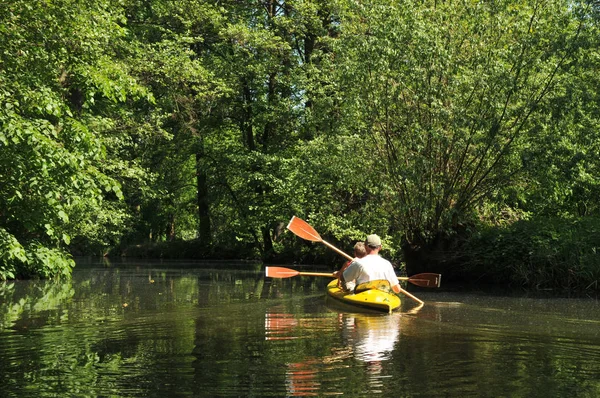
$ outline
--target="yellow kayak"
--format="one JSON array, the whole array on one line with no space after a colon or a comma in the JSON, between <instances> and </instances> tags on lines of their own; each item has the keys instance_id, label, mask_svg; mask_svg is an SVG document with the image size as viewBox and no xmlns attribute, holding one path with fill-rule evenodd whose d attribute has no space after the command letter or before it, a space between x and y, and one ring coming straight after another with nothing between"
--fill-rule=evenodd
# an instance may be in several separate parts
<instances>
[{"instance_id":1,"label":"yellow kayak","mask_svg":"<svg viewBox=\"0 0 600 398\"><path fill-rule=\"evenodd\" d=\"M327 292L328 296L336 300L353 306L375 310L390 313L400 307L401 301L399 297L392 292L388 292L376 289L370 289L355 293L345 291L338 287L338 280L336 279L330 282L327 286Z\"/></svg>"}]
</instances>

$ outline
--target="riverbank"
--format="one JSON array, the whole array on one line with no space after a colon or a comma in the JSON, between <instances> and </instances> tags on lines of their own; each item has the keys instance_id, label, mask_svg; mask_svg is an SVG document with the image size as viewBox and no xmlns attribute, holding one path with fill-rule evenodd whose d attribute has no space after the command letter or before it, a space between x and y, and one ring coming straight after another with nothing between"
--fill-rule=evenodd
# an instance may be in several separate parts
<instances>
[{"instance_id":1,"label":"riverbank","mask_svg":"<svg viewBox=\"0 0 600 398\"><path fill-rule=\"evenodd\" d=\"M600 219L586 218L569 220L553 218L539 218L534 220L519 221L510 225L481 228L471 235L430 248L416 260L412 260L405 267L406 259L402 257L389 259L396 265L398 274L425 272L437 272L443 274L445 282L464 286L470 284L528 289L536 291L567 292L600 292ZM174 241L134 245L111 251L109 257L207 260L211 259L228 260L232 259L261 261L270 264L321 264L326 268L335 269L343 262L336 254L317 245L308 250L288 248L264 258L254 247L247 246L209 247L197 241Z\"/></svg>"}]
</instances>

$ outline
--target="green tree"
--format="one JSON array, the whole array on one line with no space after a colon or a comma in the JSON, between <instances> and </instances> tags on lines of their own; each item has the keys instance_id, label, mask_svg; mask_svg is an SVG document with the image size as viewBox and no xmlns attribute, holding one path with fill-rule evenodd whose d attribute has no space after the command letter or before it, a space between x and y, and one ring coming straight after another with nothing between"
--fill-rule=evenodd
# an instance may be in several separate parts
<instances>
[{"instance_id":1,"label":"green tree","mask_svg":"<svg viewBox=\"0 0 600 398\"><path fill-rule=\"evenodd\" d=\"M328 33L322 26L328 24L327 13L322 14L317 2L269 1L261 3L221 3L225 8L223 20L215 34L200 47L198 54L204 57L206 64L229 88L227 95L223 96L209 119L205 119L203 144L200 159L206 173L213 234L222 245L237 242L250 246L266 259L276 250L273 246L281 230L281 223L290 218L290 207L297 202L296 193L288 191L290 178L289 173L299 146L303 145L307 132L302 123L307 113L306 84L311 72L311 55L315 52L316 38Z\"/></svg>"},{"instance_id":2,"label":"green tree","mask_svg":"<svg viewBox=\"0 0 600 398\"><path fill-rule=\"evenodd\" d=\"M219 21L220 13L203 1L189 2L171 2L157 1L147 2L131 1L126 4L128 38L135 47L135 52L129 54L133 72L151 91L156 100L140 102L132 105L136 122L126 128L129 139L123 147L123 153L115 153L116 158L135 159L148 174L148 180L133 185L126 195L128 203L135 214L135 226L125 242L168 240L199 237L210 241L210 225L203 212L201 193L206 191L206 186L201 181L206 172L196 166L197 155L203 148L205 124L217 100L225 89L216 77L205 67L204 62L197 50L209 39Z\"/></svg>"},{"instance_id":3,"label":"green tree","mask_svg":"<svg viewBox=\"0 0 600 398\"><path fill-rule=\"evenodd\" d=\"M577 56L585 19L575 12L575 7L562 1L450 2L415 2L406 0L393 2L346 3L336 50L340 82L346 99L345 116L354 120L355 132L369 137L381 161L373 173L383 170L387 186L379 200L387 197L388 212L393 218L391 227L404 241L407 254L418 252L454 230L462 223L473 221L492 197L506 187L519 185L524 171L523 154L537 145L541 137L535 132L546 125L544 109L557 95L559 83Z\"/></svg>"},{"instance_id":4,"label":"green tree","mask_svg":"<svg viewBox=\"0 0 600 398\"><path fill-rule=\"evenodd\" d=\"M0 277L69 275L73 262L65 250L70 241L89 232L85 225L95 224L96 215L107 209L102 205L104 198L121 198L120 184L106 174L104 144L101 133L113 127L113 120L106 116L106 110L130 96L137 97L148 94L127 74L127 66L114 60L124 31L120 24L122 16L110 1L92 2L57 1L42 8L24 1L15 0L3 3L0 8L0 146L0 244L3 250L0 260ZM114 225L118 219L106 222L109 227Z\"/></svg>"},{"instance_id":5,"label":"green tree","mask_svg":"<svg viewBox=\"0 0 600 398\"><path fill-rule=\"evenodd\" d=\"M533 182L528 185L528 190L519 195L522 200L521 207L536 215L567 218L597 216L600 210L599 203L597 199L600 194L600 135L600 78L596 72L600 66L598 49L600 45L598 25L600 19L593 11L598 9L582 5L573 9L584 21L574 55L557 85L556 94L542 110L545 114L544 124L537 129L536 133L540 138L536 147L530 147L523 156L527 164L528 179Z\"/></svg>"}]
</instances>

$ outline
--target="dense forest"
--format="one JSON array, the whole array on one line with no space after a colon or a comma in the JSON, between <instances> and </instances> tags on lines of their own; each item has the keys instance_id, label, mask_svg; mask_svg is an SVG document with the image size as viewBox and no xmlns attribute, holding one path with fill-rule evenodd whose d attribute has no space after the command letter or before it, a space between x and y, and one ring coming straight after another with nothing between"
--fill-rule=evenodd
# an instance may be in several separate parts
<instances>
[{"instance_id":1,"label":"dense forest","mask_svg":"<svg viewBox=\"0 0 600 398\"><path fill-rule=\"evenodd\" d=\"M238 258L337 265L342 260L325 248L302 241L284 228L293 214L308 221L330 242L349 252L354 242L375 231L384 239L384 254L399 266L399 272L438 271L449 277L540 288L600 289L600 3L596 0L219 0L7 0L0 3L0 279L70 276L76 255L141 256L192 258Z\"/></svg>"}]
</instances>

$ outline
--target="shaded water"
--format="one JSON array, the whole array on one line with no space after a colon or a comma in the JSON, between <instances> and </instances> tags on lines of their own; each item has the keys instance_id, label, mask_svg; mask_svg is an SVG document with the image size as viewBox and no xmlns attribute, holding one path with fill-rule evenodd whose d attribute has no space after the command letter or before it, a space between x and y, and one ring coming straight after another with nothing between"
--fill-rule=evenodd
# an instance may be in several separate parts
<instances>
[{"instance_id":1,"label":"shaded water","mask_svg":"<svg viewBox=\"0 0 600 398\"><path fill-rule=\"evenodd\" d=\"M79 263L70 282L28 281L0 284L0 397L101 396L128 397L203 396L280 396L374 395L404 397L600 397L600 313L596 299L541 299L522 297L492 297L481 294L434 291L412 291L427 304L418 310L409 299L403 300L402 311L391 315L353 313L325 299L326 278L301 277L279 280L265 279L260 266L233 264L139 263L112 265Z\"/></svg>"}]
</instances>

